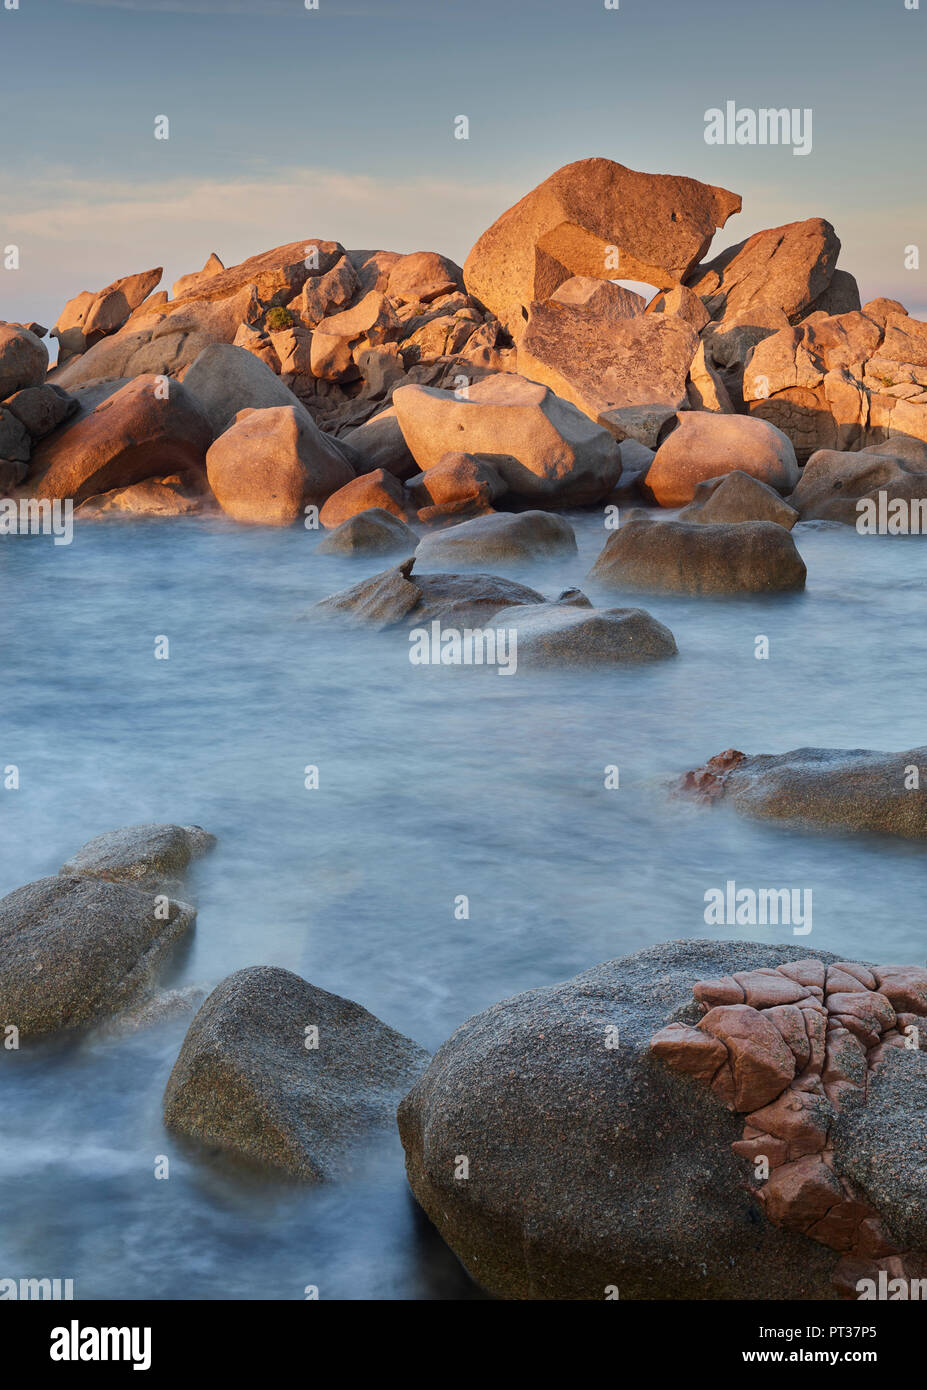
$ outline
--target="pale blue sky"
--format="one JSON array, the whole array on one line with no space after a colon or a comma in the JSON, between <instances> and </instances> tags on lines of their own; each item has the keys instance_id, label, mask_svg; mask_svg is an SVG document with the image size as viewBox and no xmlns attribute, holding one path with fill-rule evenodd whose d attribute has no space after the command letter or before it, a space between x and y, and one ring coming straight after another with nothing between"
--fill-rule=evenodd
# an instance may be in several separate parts
<instances>
[{"instance_id":1,"label":"pale blue sky","mask_svg":"<svg viewBox=\"0 0 927 1390\"><path fill-rule=\"evenodd\" d=\"M643 170L691 175L741 192L745 210L718 236L717 248L766 226L817 214L832 220L844 244L840 264L858 275L864 297L888 293L919 311L927 302L924 272L904 269L904 247L927 240L924 164L927 9L907 10L903 0L787 0L763 4L716 0L622 0L617 12L594 0L323 0L316 12L293 0L22 0L13 12L0 0L0 245L20 244L23 269L0 272L0 318L53 320L66 297L154 264L165 264L167 285L216 250L227 264L284 241L318 237L399 250L438 249L461 261L481 230L516 199L564 162L596 153ZM706 146L703 113L729 99L743 106L813 108L813 152L799 159L787 148ZM453 139L453 121L461 113L470 117L470 141ZM154 118L170 116L171 140L154 141Z\"/></svg>"}]
</instances>

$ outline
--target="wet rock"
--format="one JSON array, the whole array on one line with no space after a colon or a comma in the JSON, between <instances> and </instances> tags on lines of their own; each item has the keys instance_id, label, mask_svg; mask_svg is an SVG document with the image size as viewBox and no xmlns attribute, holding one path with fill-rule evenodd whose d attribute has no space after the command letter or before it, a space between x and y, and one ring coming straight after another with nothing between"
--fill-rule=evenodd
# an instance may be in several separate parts
<instances>
[{"instance_id":1,"label":"wet rock","mask_svg":"<svg viewBox=\"0 0 927 1390\"><path fill-rule=\"evenodd\" d=\"M600 500L617 484L621 466L620 449L610 434L546 387L513 373L499 373L473 383L463 399L452 391L411 385L398 388L392 397L404 438L421 471L426 472L448 452L464 451L486 457L514 495L549 505L582 505Z\"/></svg>"},{"instance_id":2,"label":"wet rock","mask_svg":"<svg viewBox=\"0 0 927 1390\"><path fill-rule=\"evenodd\" d=\"M714 234L742 204L738 195L691 179L639 173L607 159L590 158L563 166L506 212L477 240L463 268L467 289L510 328L533 301L546 301L563 282L574 276L614 279L617 259L622 277L667 289L680 282L705 253Z\"/></svg>"},{"instance_id":3,"label":"wet rock","mask_svg":"<svg viewBox=\"0 0 927 1390\"><path fill-rule=\"evenodd\" d=\"M217 843L216 837L197 826L182 826L170 824L143 824L120 828L97 836L82 846L58 871L63 875L99 878L112 882L124 882L150 892L181 892L185 875L191 863L210 852Z\"/></svg>"},{"instance_id":4,"label":"wet rock","mask_svg":"<svg viewBox=\"0 0 927 1390\"><path fill-rule=\"evenodd\" d=\"M456 626L486 624L501 609L520 604L537 604L545 602L542 595L526 586L501 577L481 574L412 574L415 561L414 556L399 565L314 604L311 614L321 617L343 615L361 623L386 628L402 623L414 626L438 620Z\"/></svg>"},{"instance_id":5,"label":"wet rock","mask_svg":"<svg viewBox=\"0 0 927 1390\"><path fill-rule=\"evenodd\" d=\"M327 554L385 554L401 551L407 554L415 549L419 538L404 521L381 508L374 507L350 517L324 536L317 547L317 552Z\"/></svg>"},{"instance_id":6,"label":"wet rock","mask_svg":"<svg viewBox=\"0 0 927 1390\"><path fill-rule=\"evenodd\" d=\"M439 532L427 535L419 542L415 557L420 569L444 565L470 567L488 564L522 564L563 558L577 554L575 535L569 523L559 515L538 511L528 511L515 514L499 513L466 521Z\"/></svg>"},{"instance_id":7,"label":"wet rock","mask_svg":"<svg viewBox=\"0 0 927 1390\"><path fill-rule=\"evenodd\" d=\"M429 1053L353 1002L325 992L288 971L273 967L254 967L231 974L210 995L193 1020L164 1092L163 1113L167 1129L242 1160L305 1182L323 1182L345 1174L360 1143L372 1131L390 1126L398 1099L426 1067Z\"/></svg>"},{"instance_id":8,"label":"wet rock","mask_svg":"<svg viewBox=\"0 0 927 1390\"><path fill-rule=\"evenodd\" d=\"M131 485L153 476L202 468L213 436L212 428L195 397L176 381L165 394L161 380L155 376L141 376L120 387L94 405L92 395L75 416L38 442L33 451L33 466L28 485L33 495L52 499L72 497L76 503L96 494Z\"/></svg>"},{"instance_id":9,"label":"wet rock","mask_svg":"<svg viewBox=\"0 0 927 1390\"><path fill-rule=\"evenodd\" d=\"M517 658L519 666L538 667L625 665L662 660L677 654L676 643L670 630L641 608L594 609L584 594L534 606L520 606L500 611L493 618L494 627L514 630L517 634Z\"/></svg>"},{"instance_id":10,"label":"wet rock","mask_svg":"<svg viewBox=\"0 0 927 1390\"><path fill-rule=\"evenodd\" d=\"M188 904L157 897L132 885L61 873L29 884L0 899L0 1017L17 1027L24 1038L80 1028L120 1011L146 991L173 944L193 925L196 913Z\"/></svg>"},{"instance_id":11,"label":"wet rock","mask_svg":"<svg viewBox=\"0 0 927 1390\"><path fill-rule=\"evenodd\" d=\"M805 586L806 569L790 534L781 525L763 521L703 524L685 521L656 521L632 514L619 529L611 534L588 577L609 589L713 595L744 593L759 594L799 590Z\"/></svg>"},{"instance_id":12,"label":"wet rock","mask_svg":"<svg viewBox=\"0 0 927 1390\"><path fill-rule=\"evenodd\" d=\"M331 495L353 478L353 471L334 442L317 427L303 407L280 406L267 409L241 411L230 428L218 437L206 454L208 481L223 511L238 522L289 527L303 515L307 505L321 506Z\"/></svg>"},{"instance_id":13,"label":"wet rock","mask_svg":"<svg viewBox=\"0 0 927 1390\"><path fill-rule=\"evenodd\" d=\"M895 835L911 839L927 839L927 748L921 747L897 754L858 750L804 748L776 755L746 755L733 749L709 761L703 768L687 773L679 787L706 800L728 802L738 811L753 818L782 820L815 827L841 827L848 830Z\"/></svg>"},{"instance_id":14,"label":"wet rock","mask_svg":"<svg viewBox=\"0 0 927 1390\"><path fill-rule=\"evenodd\" d=\"M443 1046L398 1109L410 1185L418 1201L474 1278L491 1293L507 1298L600 1300L616 1288L621 1299L742 1298L745 1287L757 1299L833 1298L834 1251L764 1220L745 1177L743 1161L732 1150L744 1127L711 1090L664 1064L650 1049L651 1038L668 1024L699 1019L691 987L706 976L731 976L812 956L801 949L735 942L675 941L597 966L568 981L506 999L463 1024ZM471 1159L466 1183L455 1177L460 1154ZM720 1053L708 1043L703 1073Z\"/></svg>"},{"instance_id":15,"label":"wet rock","mask_svg":"<svg viewBox=\"0 0 927 1390\"><path fill-rule=\"evenodd\" d=\"M737 469L730 473L697 484L692 502L679 513L678 520L703 524L761 521L774 522L790 530L799 518L799 512L779 495L775 490L751 475Z\"/></svg>"},{"instance_id":16,"label":"wet rock","mask_svg":"<svg viewBox=\"0 0 927 1390\"><path fill-rule=\"evenodd\" d=\"M794 452L789 437L765 421L748 417L689 411L677 415L678 425L657 451L645 480L647 490L662 507L678 507L692 501L698 483L736 470L747 473L781 492L791 492L800 478Z\"/></svg>"}]
</instances>

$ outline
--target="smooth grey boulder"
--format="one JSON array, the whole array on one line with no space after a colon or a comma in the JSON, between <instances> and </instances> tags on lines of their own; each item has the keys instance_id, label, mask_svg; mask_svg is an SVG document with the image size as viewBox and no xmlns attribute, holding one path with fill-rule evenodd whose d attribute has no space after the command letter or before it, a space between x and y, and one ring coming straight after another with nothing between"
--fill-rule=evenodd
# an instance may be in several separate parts
<instances>
[{"instance_id":1,"label":"smooth grey boulder","mask_svg":"<svg viewBox=\"0 0 927 1390\"><path fill-rule=\"evenodd\" d=\"M765 483L739 470L697 484L692 502L680 511L677 520L702 524L717 523L740 523L752 521L764 521L777 523L789 531L799 519L799 512Z\"/></svg>"},{"instance_id":2,"label":"smooth grey boulder","mask_svg":"<svg viewBox=\"0 0 927 1390\"><path fill-rule=\"evenodd\" d=\"M398 565L320 601L310 610L310 614L319 617L341 616L355 622L386 628L402 623L414 626L433 621L441 621L451 625L477 625L487 622L501 609L518 604L537 604L545 602L543 596L533 589L502 577L482 574L412 574L415 561L413 556Z\"/></svg>"},{"instance_id":3,"label":"smooth grey boulder","mask_svg":"<svg viewBox=\"0 0 927 1390\"><path fill-rule=\"evenodd\" d=\"M678 654L676 644L671 631L642 608L596 609L581 595L541 605L508 608L494 614L493 625L497 628L509 628L517 634L517 664L530 667L593 666L641 663L664 659Z\"/></svg>"},{"instance_id":4,"label":"smooth grey boulder","mask_svg":"<svg viewBox=\"0 0 927 1390\"><path fill-rule=\"evenodd\" d=\"M691 988L699 980L809 957L831 962L837 958L787 945L692 940L668 942L594 967L570 980L505 999L463 1024L442 1047L400 1106L398 1117L411 1190L440 1233L477 1282L494 1295L514 1299L605 1299L610 1289L624 1299L742 1299L746 1289L755 1299L832 1299L835 1252L766 1221L749 1187L747 1165L730 1150L743 1131L743 1118L728 1111L711 1092L657 1061L649 1046L652 1035L671 1021L697 1021ZM469 1177L460 1180L460 1156L469 1157Z\"/></svg>"},{"instance_id":5,"label":"smooth grey boulder","mask_svg":"<svg viewBox=\"0 0 927 1390\"><path fill-rule=\"evenodd\" d=\"M398 1100L426 1067L430 1054L352 1001L325 992L285 969L265 966L242 969L223 980L202 1005L191 1024L165 1089L163 1111L167 1128L239 1159L304 1181L321 1182L343 1173L358 1142L373 1128L391 1126ZM308 1047L309 1029L317 1029L316 1046Z\"/></svg>"},{"instance_id":6,"label":"smooth grey boulder","mask_svg":"<svg viewBox=\"0 0 927 1390\"><path fill-rule=\"evenodd\" d=\"M611 533L587 578L611 589L703 595L758 594L799 590L805 586L806 569L790 533L778 524L766 521L702 524L683 520L659 521L632 512L620 529Z\"/></svg>"},{"instance_id":7,"label":"smooth grey boulder","mask_svg":"<svg viewBox=\"0 0 927 1390\"><path fill-rule=\"evenodd\" d=\"M746 755L733 748L711 759L703 767L686 773L679 788L709 801L728 801L741 813L759 819L778 819L815 827L841 827L845 830L894 835L909 839L927 839L927 745L899 753L823 748L803 748L775 755Z\"/></svg>"},{"instance_id":8,"label":"smooth grey boulder","mask_svg":"<svg viewBox=\"0 0 927 1390\"><path fill-rule=\"evenodd\" d=\"M292 391L270 367L249 351L233 344L217 342L204 347L184 375L183 385L197 400L212 425L214 436L218 437L230 426L237 413L246 409L264 409L282 406L293 406L306 418L309 413Z\"/></svg>"},{"instance_id":9,"label":"smooth grey boulder","mask_svg":"<svg viewBox=\"0 0 927 1390\"><path fill-rule=\"evenodd\" d=\"M0 1021L16 1026L24 1038L80 1028L113 1015L138 999L148 988L172 946L191 928L197 914L189 904L157 897L132 885L63 873L25 885L0 900Z\"/></svg>"},{"instance_id":10,"label":"smooth grey boulder","mask_svg":"<svg viewBox=\"0 0 927 1390\"><path fill-rule=\"evenodd\" d=\"M82 846L59 870L60 874L88 876L115 882L131 883L142 889L160 892L179 887L191 862L208 853L217 843L216 838L198 826L181 826L170 824L142 824L120 828L97 836Z\"/></svg>"},{"instance_id":11,"label":"smooth grey boulder","mask_svg":"<svg viewBox=\"0 0 927 1390\"><path fill-rule=\"evenodd\" d=\"M408 552L415 549L418 542L418 535L399 518L381 508L373 507L352 516L324 535L317 547L317 554L385 554L397 551Z\"/></svg>"},{"instance_id":12,"label":"smooth grey boulder","mask_svg":"<svg viewBox=\"0 0 927 1390\"><path fill-rule=\"evenodd\" d=\"M563 517L543 511L531 510L519 513L496 513L475 518L423 537L415 552L416 562L423 568L433 566L469 567L490 564L522 564L563 558L578 553L573 527Z\"/></svg>"},{"instance_id":13,"label":"smooth grey boulder","mask_svg":"<svg viewBox=\"0 0 927 1390\"><path fill-rule=\"evenodd\" d=\"M860 500L867 499L877 505L880 493L885 493L886 502L924 503L927 512L927 460L920 461L917 451L893 454L894 442L890 441L876 449L858 451L818 450L809 457L797 486L787 501L800 512L802 520L828 520L856 526L866 508L859 508Z\"/></svg>"}]
</instances>

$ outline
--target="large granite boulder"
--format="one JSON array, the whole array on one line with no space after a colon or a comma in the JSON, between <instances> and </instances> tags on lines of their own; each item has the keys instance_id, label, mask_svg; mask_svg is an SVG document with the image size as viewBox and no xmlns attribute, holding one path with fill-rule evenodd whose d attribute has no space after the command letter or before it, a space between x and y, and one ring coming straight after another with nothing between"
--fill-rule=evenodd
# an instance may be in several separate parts
<instances>
[{"instance_id":1,"label":"large granite boulder","mask_svg":"<svg viewBox=\"0 0 927 1390\"><path fill-rule=\"evenodd\" d=\"M242 410L233 423L211 446L205 459L209 484L224 512L238 522L289 527L303 515L307 505L321 506L329 496L353 479L353 471L332 439L323 433L301 406L282 406L265 409Z\"/></svg>"},{"instance_id":2,"label":"large granite boulder","mask_svg":"<svg viewBox=\"0 0 927 1390\"><path fill-rule=\"evenodd\" d=\"M214 343L203 349L185 373L183 381L184 388L194 396L209 419L215 436L221 435L241 411L290 406L306 413L300 401L284 382L268 366L252 353L231 343Z\"/></svg>"},{"instance_id":3,"label":"large granite boulder","mask_svg":"<svg viewBox=\"0 0 927 1390\"><path fill-rule=\"evenodd\" d=\"M791 534L777 523L762 521L703 524L685 521L660 521L632 513L619 529L611 533L588 578L609 589L702 595L763 594L801 590L805 586L806 569Z\"/></svg>"},{"instance_id":4,"label":"large granite boulder","mask_svg":"<svg viewBox=\"0 0 927 1390\"><path fill-rule=\"evenodd\" d=\"M920 453L920 465L894 453L891 441L872 450L852 451L820 450L811 455L789 500L804 520L821 519L857 526L868 505L878 510L880 494L884 494L886 504L896 502L904 503L906 512L910 503L923 502L927 520L927 446L912 440L914 458Z\"/></svg>"},{"instance_id":5,"label":"large granite boulder","mask_svg":"<svg viewBox=\"0 0 927 1390\"><path fill-rule=\"evenodd\" d=\"M323 528L334 529L350 518L372 509L384 511L399 519L405 520L407 507L402 485L393 474L384 469L376 469L353 478L329 496L320 512L320 520Z\"/></svg>"},{"instance_id":6,"label":"large granite boulder","mask_svg":"<svg viewBox=\"0 0 927 1390\"><path fill-rule=\"evenodd\" d=\"M753 521L775 522L790 531L799 518L799 511L782 498L774 489L747 473L737 470L700 483L696 486L692 502L679 513L678 520L697 524L739 523Z\"/></svg>"},{"instance_id":7,"label":"large granite boulder","mask_svg":"<svg viewBox=\"0 0 927 1390\"><path fill-rule=\"evenodd\" d=\"M686 284L704 300L713 320L761 307L779 309L791 318L807 311L831 283L841 244L831 224L820 218L810 219L762 231L727 249L711 261L697 266L686 280Z\"/></svg>"},{"instance_id":8,"label":"large granite boulder","mask_svg":"<svg viewBox=\"0 0 927 1390\"><path fill-rule=\"evenodd\" d=\"M620 439L631 436L648 447L655 447L662 425L686 404L688 374L700 342L694 328L681 317L667 313L621 317L554 300L531 305L525 330L518 344L518 370L522 376L545 384Z\"/></svg>"},{"instance_id":9,"label":"large granite boulder","mask_svg":"<svg viewBox=\"0 0 927 1390\"><path fill-rule=\"evenodd\" d=\"M927 839L927 746L896 753L841 749L803 748L775 755L747 755L732 749L712 758L703 767L687 773L680 784L681 790L709 803L725 801L745 815L759 819L775 819L811 827L840 827L849 831L896 835L908 839Z\"/></svg>"},{"instance_id":10,"label":"large granite boulder","mask_svg":"<svg viewBox=\"0 0 927 1390\"><path fill-rule=\"evenodd\" d=\"M229 975L208 997L191 1024L165 1090L163 1108L165 1124L172 1131L252 1165L303 1181L321 1182L346 1173L360 1143L372 1131L390 1126L398 1100L427 1065L429 1053L352 1001L327 993L281 967L252 967Z\"/></svg>"},{"instance_id":11,"label":"large granite boulder","mask_svg":"<svg viewBox=\"0 0 927 1390\"><path fill-rule=\"evenodd\" d=\"M51 499L72 497L76 503L96 494L131 485L153 476L202 469L214 434L210 423L197 401L179 382L171 382L168 389L157 376L144 375L129 381L101 399L93 393L83 400L79 412L35 445L28 487L32 495Z\"/></svg>"},{"instance_id":12,"label":"large granite boulder","mask_svg":"<svg viewBox=\"0 0 927 1390\"><path fill-rule=\"evenodd\" d=\"M174 943L190 929L197 913L189 904L155 896L133 885L74 874L59 874L25 885L0 900L0 1020L17 1027L22 1037L32 1037L81 1028L119 1012L147 991Z\"/></svg>"},{"instance_id":13,"label":"large granite boulder","mask_svg":"<svg viewBox=\"0 0 927 1390\"><path fill-rule=\"evenodd\" d=\"M530 606L522 605L502 610L494 615L493 626L516 633L517 665L532 668L642 664L675 656L678 650L672 632L645 610L638 608L598 609L564 600Z\"/></svg>"},{"instance_id":14,"label":"large granite boulder","mask_svg":"<svg viewBox=\"0 0 927 1390\"><path fill-rule=\"evenodd\" d=\"M688 178L640 173L605 158L588 158L563 166L508 210L477 240L464 265L464 278L468 291L511 328L533 301L547 300L564 281L574 276L634 280L664 288L678 284L703 257L714 234L742 204L738 195Z\"/></svg>"},{"instance_id":15,"label":"large granite boulder","mask_svg":"<svg viewBox=\"0 0 927 1390\"><path fill-rule=\"evenodd\" d=\"M621 460L618 445L609 432L543 385L513 373L497 373L471 384L463 398L453 391L410 385L396 389L393 400L404 438L421 471L427 471L448 452L463 451L486 457L514 495L549 505L583 505L599 501L610 492L620 478Z\"/></svg>"},{"instance_id":16,"label":"large granite boulder","mask_svg":"<svg viewBox=\"0 0 927 1390\"><path fill-rule=\"evenodd\" d=\"M23 327L8 323L0 323L0 400L5 400L23 388L37 386L44 382L49 360L47 348L38 336Z\"/></svg>"},{"instance_id":17,"label":"large granite boulder","mask_svg":"<svg viewBox=\"0 0 927 1390\"><path fill-rule=\"evenodd\" d=\"M679 414L677 426L658 449L645 478L646 489L661 507L678 507L692 501L699 483L736 470L746 473L780 492L791 493L800 478L794 449L787 435L766 421L744 416L687 411Z\"/></svg>"},{"instance_id":18,"label":"large granite boulder","mask_svg":"<svg viewBox=\"0 0 927 1390\"><path fill-rule=\"evenodd\" d=\"M561 984L535 989L495 1005L463 1024L443 1046L398 1109L411 1191L475 1280L498 1297L518 1299L772 1299L833 1298L834 1251L766 1219L752 1191L751 1170L732 1149L744 1127L712 1091L666 1065L649 1044L665 1025L701 1016L691 992L698 980L777 966L813 955L795 946L694 940L669 942L595 967Z\"/></svg>"}]
</instances>

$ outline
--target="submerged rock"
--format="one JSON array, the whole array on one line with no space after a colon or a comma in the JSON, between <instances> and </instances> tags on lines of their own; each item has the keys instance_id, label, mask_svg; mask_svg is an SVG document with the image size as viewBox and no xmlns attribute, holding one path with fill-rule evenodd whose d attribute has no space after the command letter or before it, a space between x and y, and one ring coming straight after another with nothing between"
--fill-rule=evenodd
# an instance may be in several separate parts
<instances>
[{"instance_id":1,"label":"submerged rock","mask_svg":"<svg viewBox=\"0 0 927 1390\"><path fill-rule=\"evenodd\" d=\"M780 524L764 521L702 524L690 521L658 521L633 513L618 531L611 533L588 577L609 588L708 595L744 593L758 594L799 590L805 586L806 568L791 536Z\"/></svg>"},{"instance_id":2,"label":"submerged rock","mask_svg":"<svg viewBox=\"0 0 927 1390\"><path fill-rule=\"evenodd\" d=\"M834 1252L763 1218L750 1189L744 1163L731 1149L744 1127L710 1091L665 1066L650 1050L651 1037L671 1022L698 1020L691 989L701 979L775 967L812 954L793 947L697 940L669 942L598 966L564 982L504 1000L464 1023L440 1049L398 1110L410 1188L444 1238L478 1283L506 1299L603 1299L613 1289L623 1299L740 1299L747 1289L755 1299L833 1298ZM460 1155L470 1158L468 1180L458 1179ZM918 1070L927 1060L911 1053Z\"/></svg>"},{"instance_id":3,"label":"submerged rock","mask_svg":"<svg viewBox=\"0 0 927 1390\"><path fill-rule=\"evenodd\" d=\"M173 944L194 924L196 911L186 903L156 897L129 884L63 873L25 885L0 900L0 1019L17 1027L24 1038L83 1027L120 1011L146 991Z\"/></svg>"},{"instance_id":4,"label":"submerged rock","mask_svg":"<svg viewBox=\"0 0 927 1390\"><path fill-rule=\"evenodd\" d=\"M593 666L641 663L664 659L678 654L676 644L671 631L641 608L594 609L585 596L572 591L556 602L505 609L494 615L493 626L517 632L517 664L533 667L555 666Z\"/></svg>"},{"instance_id":5,"label":"submerged rock","mask_svg":"<svg viewBox=\"0 0 927 1390\"><path fill-rule=\"evenodd\" d=\"M197 826L182 826L170 824L142 824L117 829L100 835L87 842L58 871L64 875L77 875L133 884L140 889L164 893L166 883L173 888L180 885L191 863L210 852L217 843L216 837Z\"/></svg>"},{"instance_id":6,"label":"submerged rock","mask_svg":"<svg viewBox=\"0 0 927 1390\"><path fill-rule=\"evenodd\" d=\"M371 507L347 519L323 536L317 547L317 553L370 554L384 554L402 550L406 553L415 549L419 538L404 521L380 507Z\"/></svg>"},{"instance_id":7,"label":"submerged rock","mask_svg":"<svg viewBox=\"0 0 927 1390\"><path fill-rule=\"evenodd\" d=\"M310 613L320 616L345 615L358 622L385 629L407 621L410 627L437 620L453 625L477 625L488 622L499 610L513 605L544 603L543 596L526 586L502 577L482 574L412 574L415 561L414 557L315 604Z\"/></svg>"},{"instance_id":8,"label":"submerged rock","mask_svg":"<svg viewBox=\"0 0 927 1390\"><path fill-rule=\"evenodd\" d=\"M171 1130L249 1162L304 1181L319 1182L334 1178L348 1166L351 1151L370 1130L391 1125L399 1098L426 1067L430 1054L352 1001L327 993L281 967L252 967L229 975L210 995L193 1020L166 1087L163 1106L165 1124Z\"/></svg>"},{"instance_id":9,"label":"submerged rock","mask_svg":"<svg viewBox=\"0 0 927 1390\"><path fill-rule=\"evenodd\" d=\"M897 835L909 839L927 839L927 746L900 753L887 753L862 750L803 748L776 755L746 755L734 749L718 755L701 768L686 773L679 788L709 801L728 800L738 811L755 818L784 820L810 826L839 826L848 830Z\"/></svg>"}]
</instances>

